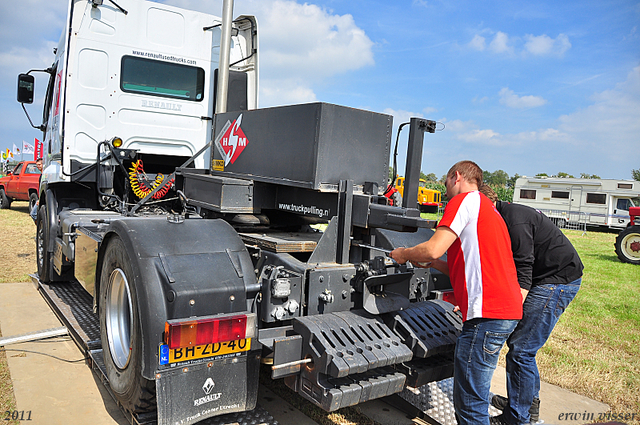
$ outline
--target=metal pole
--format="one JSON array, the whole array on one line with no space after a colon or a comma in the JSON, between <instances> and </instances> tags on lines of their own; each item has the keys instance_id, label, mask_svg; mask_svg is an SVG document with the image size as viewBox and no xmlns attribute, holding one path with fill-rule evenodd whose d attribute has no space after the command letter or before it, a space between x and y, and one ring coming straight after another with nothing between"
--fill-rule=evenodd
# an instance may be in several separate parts
<instances>
[{"instance_id":1,"label":"metal pole","mask_svg":"<svg viewBox=\"0 0 640 425\"><path fill-rule=\"evenodd\" d=\"M216 109L215 113L223 113L227 111L227 104L229 77L230 51L233 8L234 3L233 0L224 0L223 6L222 23L221 36L220 57L218 71L218 75L216 101Z\"/></svg>"},{"instance_id":2,"label":"metal pole","mask_svg":"<svg viewBox=\"0 0 640 425\"><path fill-rule=\"evenodd\" d=\"M407 152L407 156L405 172L405 182L402 206L405 208L417 208L417 199L422 158L424 134L425 131L431 133L435 132L435 122L433 121L420 118L410 118L410 128Z\"/></svg>"},{"instance_id":3,"label":"metal pole","mask_svg":"<svg viewBox=\"0 0 640 425\"><path fill-rule=\"evenodd\" d=\"M407 154L405 177L405 181L402 206L405 208L417 208L417 198L422 156L424 131L420 128L423 124L424 120L419 118L411 118Z\"/></svg>"}]
</instances>

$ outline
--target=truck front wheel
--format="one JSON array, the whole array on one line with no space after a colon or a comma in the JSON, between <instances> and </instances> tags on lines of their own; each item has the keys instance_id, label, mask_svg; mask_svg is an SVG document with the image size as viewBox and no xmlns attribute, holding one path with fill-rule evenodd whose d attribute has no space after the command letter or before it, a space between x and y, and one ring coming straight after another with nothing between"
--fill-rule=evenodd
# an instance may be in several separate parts
<instances>
[{"instance_id":1,"label":"truck front wheel","mask_svg":"<svg viewBox=\"0 0 640 425\"><path fill-rule=\"evenodd\" d=\"M0 209L9 209L11 205L11 200L7 197L3 188L0 188Z\"/></svg>"},{"instance_id":2,"label":"truck front wheel","mask_svg":"<svg viewBox=\"0 0 640 425\"><path fill-rule=\"evenodd\" d=\"M145 379L142 375L142 336L138 311L136 292L130 258L121 239L115 237L109 241L105 251L100 280L100 329L105 367L110 386L115 396L125 409L134 413L144 413L155 409L155 382Z\"/></svg>"},{"instance_id":3,"label":"truck front wheel","mask_svg":"<svg viewBox=\"0 0 640 425\"><path fill-rule=\"evenodd\" d=\"M631 226L620 232L616 239L615 248L616 253L620 261L633 264L640 265L640 226Z\"/></svg>"},{"instance_id":4,"label":"truck front wheel","mask_svg":"<svg viewBox=\"0 0 640 425\"><path fill-rule=\"evenodd\" d=\"M49 228L49 223L47 215L47 208L43 206L44 207L39 208L36 225L37 226L36 237L36 245L37 267L38 276L41 282L46 283L51 282L52 274L51 256L47 248L50 235Z\"/></svg>"}]
</instances>

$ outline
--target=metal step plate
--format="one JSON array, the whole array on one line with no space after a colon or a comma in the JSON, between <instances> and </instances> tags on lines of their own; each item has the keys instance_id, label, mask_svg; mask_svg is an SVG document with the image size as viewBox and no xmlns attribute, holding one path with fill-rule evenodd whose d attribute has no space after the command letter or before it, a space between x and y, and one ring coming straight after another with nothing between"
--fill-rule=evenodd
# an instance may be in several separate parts
<instances>
[{"instance_id":1,"label":"metal step plate","mask_svg":"<svg viewBox=\"0 0 640 425\"><path fill-rule=\"evenodd\" d=\"M453 400L453 391L454 379L450 378L432 383L416 388L407 388L398 395L421 411L427 416L439 423L443 425L457 425ZM489 416L495 416L502 413L489 404ZM491 399L493 394L489 394Z\"/></svg>"},{"instance_id":2,"label":"metal step plate","mask_svg":"<svg viewBox=\"0 0 640 425\"><path fill-rule=\"evenodd\" d=\"M38 281L38 287L40 292L53 311L60 320L68 329L71 336L78 345L88 351L101 348L100 337L100 328L98 315L93 313L93 300L91 295L85 291L79 282L75 281L45 284Z\"/></svg>"}]
</instances>

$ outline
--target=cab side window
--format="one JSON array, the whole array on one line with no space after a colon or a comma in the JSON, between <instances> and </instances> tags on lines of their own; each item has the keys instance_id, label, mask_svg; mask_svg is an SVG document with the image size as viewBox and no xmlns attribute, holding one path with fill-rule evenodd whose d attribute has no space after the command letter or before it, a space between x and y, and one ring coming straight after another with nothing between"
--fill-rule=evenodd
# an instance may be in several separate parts
<instances>
[{"instance_id":1,"label":"cab side window","mask_svg":"<svg viewBox=\"0 0 640 425\"><path fill-rule=\"evenodd\" d=\"M46 92L43 111L43 120L42 118L43 125L47 126L46 125L48 121L50 112L52 107L53 99L53 95L55 83L56 74L54 73L50 75L50 76ZM55 63L52 68L56 69Z\"/></svg>"},{"instance_id":2,"label":"cab side window","mask_svg":"<svg viewBox=\"0 0 640 425\"><path fill-rule=\"evenodd\" d=\"M623 210L628 211L630 207L630 204L629 199L618 199L617 202L617 208Z\"/></svg>"},{"instance_id":3,"label":"cab side window","mask_svg":"<svg viewBox=\"0 0 640 425\"><path fill-rule=\"evenodd\" d=\"M32 163L30 164L28 164L26 169L25 174L41 174L40 169L39 171L36 165L37 164Z\"/></svg>"}]
</instances>

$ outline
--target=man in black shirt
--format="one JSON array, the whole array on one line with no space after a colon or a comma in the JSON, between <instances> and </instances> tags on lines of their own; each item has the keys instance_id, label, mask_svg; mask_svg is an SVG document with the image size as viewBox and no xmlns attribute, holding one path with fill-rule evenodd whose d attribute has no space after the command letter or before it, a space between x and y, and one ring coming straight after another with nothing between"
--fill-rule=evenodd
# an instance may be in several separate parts
<instances>
[{"instance_id":1,"label":"man in black shirt","mask_svg":"<svg viewBox=\"0 0 640 425\"><path fill-rule=\"evenodd\" d=\"M478 189L493 202L506 223L511 240L512 250L520 287L526 295L523 305L523 317L507 341L509 351L506 357L507 391L508 398L495 395L491 401L493 405L504 411L501 415L492 419L492 423L501 424L525 424L538 422L539 416L539 399L540 379L535 357L539 349L544 345L562 313L578 292L584 267L575 249L563 233L543 214L527 206L499 201L494 191L486 184Z\"/></svg>"}]
</instances>

